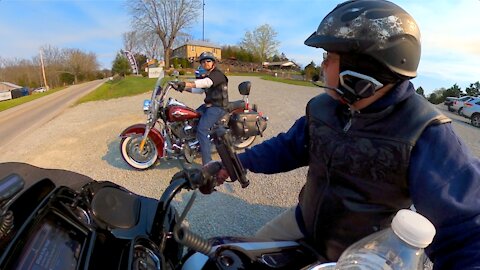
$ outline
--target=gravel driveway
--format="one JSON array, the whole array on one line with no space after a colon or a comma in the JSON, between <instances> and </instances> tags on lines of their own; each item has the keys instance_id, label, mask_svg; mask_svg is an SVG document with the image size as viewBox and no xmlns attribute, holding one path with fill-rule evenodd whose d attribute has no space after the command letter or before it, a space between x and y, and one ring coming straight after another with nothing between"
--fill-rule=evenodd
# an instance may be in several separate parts
<instances>
[{"instance_id":1,"label":"gravel driveway","mask_svg":"<svg viewBox=\"0 0 480 270\"><path fill-rule=\"evenodd\" d=\"M16 142L4 148L4 152L0 154L0 162L17 161L47 168L58 168L75 171L97 180L109 180L123 186L136 193L155 198L159 198L173 174L179 171L181 166L178 160L164 160L148 171L136 171L128 167L120 156L118 134L129 125L144 122L145 118L142 111L142 101L150 98L150 92L142 95L106 101L90 102L70 108L61 115ZM218 192L205 196L200 194L188 217L191 228L205 236L222 235L240 235L247 236L253 234L258 228L288 207L295 205L298 193L305 180L306 168L301 168L291 172L273 175L247 174L251 184L247 189L241 189L238 183L228 184L218 188ZM257 143L289 128L297 118L304 114L306 102L323 90L316 87L305 87L265 81L255 77L240 77L230 76L229 88L231 100L240 99L236 86L242 81L249 80L253 83L249 102L259 104L259 110L270 118L269 124L263 138L257 139ZM480 156L480 130L465 123L467 121L445 112L448 116L453 117L455 128L469 145L477 156ZM193 107L202 103L203 96L186 93L173 93L176 98ZM178 204L183 205L191 193L184 192L178 198ZM200 158L195 161L200 164Z\"/></svg>"},{"instance_id":2,"label":"gravel driveway","mask_svg":"<svg viewBox=\"0 0 480 270\"><path fill-rule=\"evenodd\" d=\"M173 174L180 170L181 166L178 160L163 160L151 169L144 171L136 171L128 167L120 155L118 134L129 125L146 122L142 109L143 99L150 99L150 92L142 95L111 100L85 103L68 109L61 115L12 144L3 148L4 152L0 154L0 162L19 161L46 168L58 168L75 171L97 180L109 180L123 186L136 193L155 198L159 198ZM247 189L241 189L238 183L227 184L219 188L219 192L207 196L199 195L188 217L191 228L207 236L220 235L251 235L263 224L288 207L295 205L298 193L304 182L307 169L303 168L292 172L274 175L263 175L247 174L251 184ZM249 102L258 104L260 110L271 119L263 138L257 138L257 143L289 128L297 118L304 114L306 102L323 90L316 87L304 87L266 81L255 77L230 76L229 81L230 100L240 99L237 89L238 84L247 79L253 83ZM179 100L194 108L203 103L203 95L171 93ZM178 199L188 198L190 193L185 192ZM196 163L201 164L201 159L197 158Z\"/></svg>"}]
</instances>

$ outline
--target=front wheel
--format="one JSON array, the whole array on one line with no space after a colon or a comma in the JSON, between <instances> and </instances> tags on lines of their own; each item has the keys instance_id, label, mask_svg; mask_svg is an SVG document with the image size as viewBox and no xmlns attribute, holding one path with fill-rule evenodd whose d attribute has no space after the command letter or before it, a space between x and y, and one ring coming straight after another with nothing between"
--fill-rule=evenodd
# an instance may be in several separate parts
<instances>
[{"instance_id":1,"label":"front wheel","mask_svg":"<svg viewBox=\"0 0 480 270\"><path fill-rule=\"evenodd\" d=\"M251 136L247 138L238 137L234 137L233 146L234 144L235 149L240 150L248 147L254 143L256 136Z\"/></svg>"},{"instance_id":2,"label":"front wheel","mask_svg":"<svg viewBox=\"0 0 480 270\"><path fill-rule=\"evenodd\" d=\"M122 138L120 145L121 154L123 159L131 166L136 169L141 170L147 169L153 165L156 161L158 157L158 150L154 142L148 137L145 143L144 147L142 151L140 151L140 144L142 140L143 136L130 136Z\"/></svg>"}]
</instances>

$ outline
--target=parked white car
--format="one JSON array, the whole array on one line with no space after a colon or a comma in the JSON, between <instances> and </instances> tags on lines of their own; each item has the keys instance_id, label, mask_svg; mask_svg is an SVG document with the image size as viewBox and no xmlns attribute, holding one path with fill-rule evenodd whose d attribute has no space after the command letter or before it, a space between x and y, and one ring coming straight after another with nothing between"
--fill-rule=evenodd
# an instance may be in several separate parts
<instances>
[{"instance_id":1,"label":"parked white car","mask_svg":"<svg viewBox=\"0 0 480 270\"><path fill-rule=\"evenodd\" d=\"M464 103L464 106L462 112L464 117L468 118L470 119L473 126L478 127L480 128L480 97L476 97Z\"/></svg>"},{"instance_id":2,"label":"parked white car","mask_svg":"<svg viewBox=\"0 0 480 270\"><path fill-rule=\"evenodd\" d=\"M40 87L35 89L34 88L33 92L38 93L42 93L47 91L45 87Z\"/></svg>"},{"instance_id":3,"label":"parked white car","mask_svg":"<svg viewBox=\"0 0 480 270\"><path fill-rule=\"evenodd\" d=\"M463 107L464 107L464 103L475 97L469 96L465 96L457 99L453 100L453 102L449 109L452 109L449 111L454 111L458 112L459 115L462 115Z\"/></svg>"}]
</instances>

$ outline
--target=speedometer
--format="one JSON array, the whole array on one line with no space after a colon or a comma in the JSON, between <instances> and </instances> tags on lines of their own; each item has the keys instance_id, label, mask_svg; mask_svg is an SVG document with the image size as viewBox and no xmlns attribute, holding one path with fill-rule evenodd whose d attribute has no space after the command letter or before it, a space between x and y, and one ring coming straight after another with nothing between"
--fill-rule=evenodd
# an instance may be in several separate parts
<instances>
[{"instance_id":1,"label":"speedometer","mask_svg":"<svg viewBox=\"0 0 480 270\"><path fill-rule=\"evenodd\" d=\"M134 253L132 269L137 270L159 270L161 269L161 265L159 257L158 257L154 251L142 245L138 244L134 246Z\"/></svg>"}]
</instances>

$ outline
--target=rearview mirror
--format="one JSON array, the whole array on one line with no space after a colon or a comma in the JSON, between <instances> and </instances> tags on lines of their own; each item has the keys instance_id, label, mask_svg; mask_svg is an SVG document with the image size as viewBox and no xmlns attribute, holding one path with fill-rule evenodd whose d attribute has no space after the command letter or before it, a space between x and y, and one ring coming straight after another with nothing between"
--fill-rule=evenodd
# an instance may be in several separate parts
<instances>
[{"instance_id":1,"label":"rearview mirror","mask_svg":"<svg viewBox=\"0 0 480 270\"><path fill-rule=\"evenodd\" d=\"M23 179L20 175L14 173L0 180L0 203L1 205L16 194L23 189L25 183Z\"/></svg>"}]
</instances>

